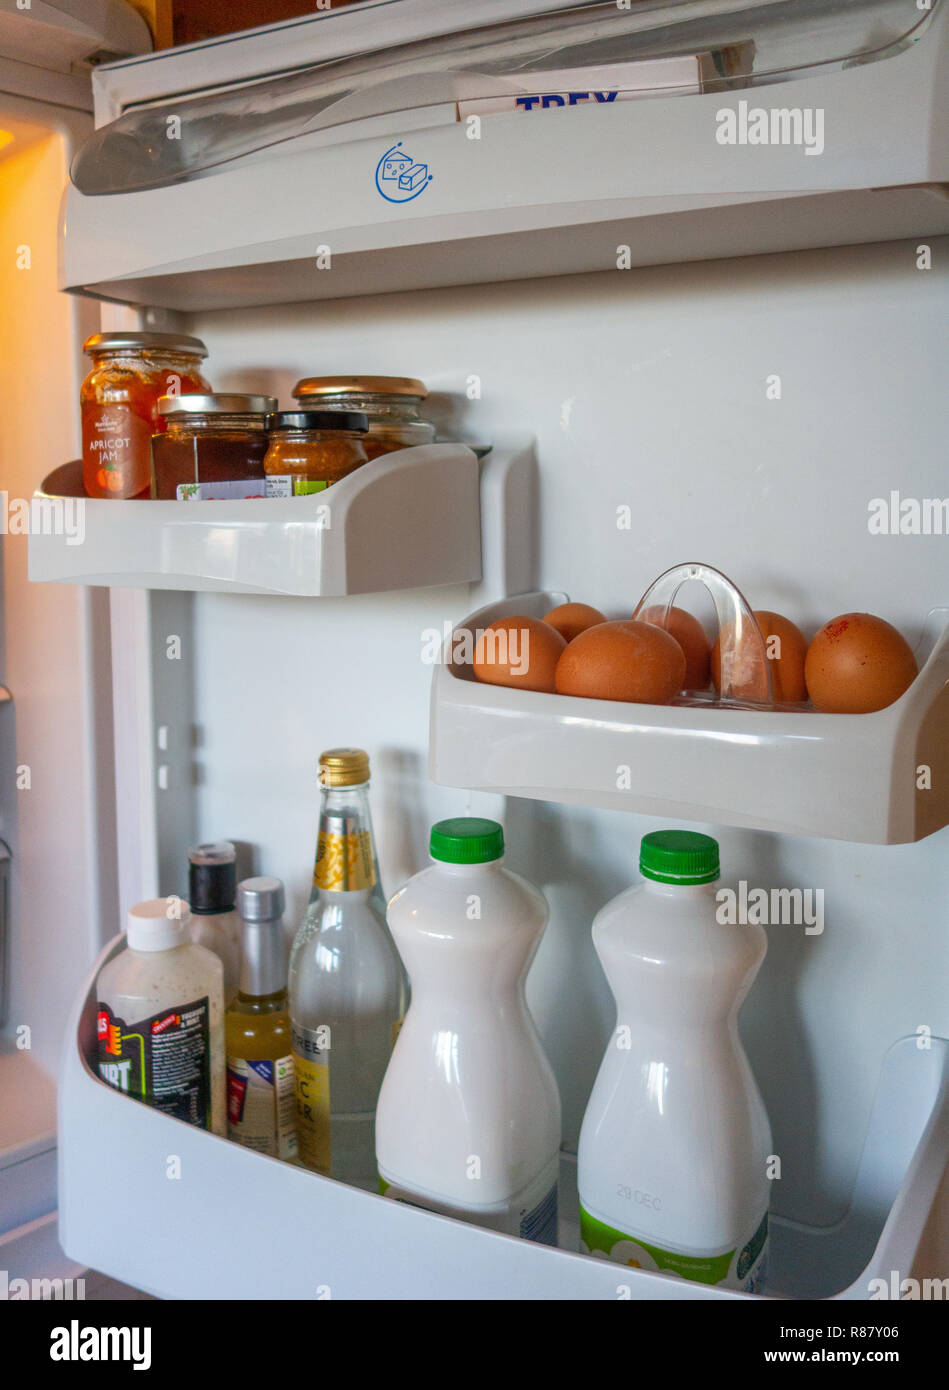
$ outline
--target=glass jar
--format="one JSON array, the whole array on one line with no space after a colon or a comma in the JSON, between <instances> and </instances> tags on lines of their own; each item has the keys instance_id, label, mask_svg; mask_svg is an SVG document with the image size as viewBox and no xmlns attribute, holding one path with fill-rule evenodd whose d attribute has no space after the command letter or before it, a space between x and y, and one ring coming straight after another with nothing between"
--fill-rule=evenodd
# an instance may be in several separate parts
<instances>
[{"instance_id":1,"label":"glass jar","mask_svg":"<svg viewBox=\"0 0 949 1390\"><path fill-rule=\"evenodd\" d=\"M419 416L419 408L428 394L425 384L417 379L374 376L307 377L297 383L292 394L305 410L318 406L364 412L368 417L369 429L365 444L367 458L371 459L394 450L435 442L435 425Z\"/></svg>"},{"instance_id":2,"label":"glass jar","mask_svg":"<svg viewBox=\"0 0 949 1390\"><path fill-rule=\"evenodd\" d=\"M264 465L267 476L267 496L299 496L321 491L368 462L365 442L369 425L365 413L339 410L310 410L277 413L269 420L270 442Z\"/></svg>"},{"instance_id":3,"label":"glass jar","mask_svg":"<svg viewBox=\"0 0 949 1390\"><path fill-rule=\"evenodd\" d=\"M157 412L158 398L170 392L185 393L211 390L200 368L208 350L200 339L184 335L147 332L111 332L94 334L84 342L84 351L93 358L93 367L83 382L80 393L84 487L90 498L147 498L150 490L150 443L152 435L165 427Z\"/></svg>"},{"instance_id":4,"label":"glass jar","mask_svg":"<svg viewBox=\"0 0 949 1390\"><path fill-rule=\"evenodd\" d=\"M264 458L268 448L267 420L278 402L271 396L228 394L163 396L157 405L167 430L152 437L152 497L165 500L204 500L264 496Z\"/></svg>"}]
</instances>

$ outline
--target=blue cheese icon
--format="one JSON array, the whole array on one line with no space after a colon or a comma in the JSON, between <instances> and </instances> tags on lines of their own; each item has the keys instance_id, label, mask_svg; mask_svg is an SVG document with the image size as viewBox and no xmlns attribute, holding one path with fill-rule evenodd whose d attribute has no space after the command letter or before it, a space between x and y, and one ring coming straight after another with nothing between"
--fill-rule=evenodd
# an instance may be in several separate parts
<instances>
[{"instance_id":1,"label":"blue cheese icon","mask_svg":"<svg viewBox=\"0 0 949 1390\"><path fill-rule=\"evenodd\" d=\"M378 162L375 171L375 182L377 190L388 202L401 203L413 200L421 194L433 179L427 162L417 161L405 152L401 141L384 152Z\"/></svg>"},{"instance_id":2,"label":"blue cheese icon","mask_svg":"<svg viewBox=\"0 0 949 1390\"><path fill-rule=\"evenodd\" d=\"M383 180L392 180L399 181L401 177L412 165L412 159L400 150L395 148L382 161L380 176Z\"/></svg>"},{"instance_id":3,"label":"blue cheese icon","mask_svg":"<svg viewBox=\"0 0 949 1390\"><path fill-rule=\"evenodd\" d=\"M414 163L400 175L398 181L399 188L406 191L414 191L428 179L428 166L424 163Z\"/></svg>"}]
</instances>

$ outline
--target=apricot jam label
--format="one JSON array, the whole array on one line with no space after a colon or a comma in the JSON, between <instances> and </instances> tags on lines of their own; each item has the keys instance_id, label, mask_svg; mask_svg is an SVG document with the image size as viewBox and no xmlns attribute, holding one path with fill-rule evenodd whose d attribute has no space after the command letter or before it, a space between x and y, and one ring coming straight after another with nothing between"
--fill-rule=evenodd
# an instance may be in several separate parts
<instances>
[{"instance_id":1,"label":"apricot jam label","mask_svg":"<svg viewBox=\"0 0 949 1390\"><path fill-rule=\"evenodd\" d=\"M150 445L152 426L126 404L87 407L83 412L83 434L84 484L90 496L122 499L136 496L150 489Z\"/></svg>"}]
</instances>

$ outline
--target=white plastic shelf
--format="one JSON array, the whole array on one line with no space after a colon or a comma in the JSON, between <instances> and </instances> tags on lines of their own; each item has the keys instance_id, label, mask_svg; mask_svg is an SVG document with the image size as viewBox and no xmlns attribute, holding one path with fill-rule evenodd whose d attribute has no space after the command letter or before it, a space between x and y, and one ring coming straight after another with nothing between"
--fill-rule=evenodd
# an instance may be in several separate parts
<instances>
[{"instance_id":1,"label":"white plastic shelf","mask_svg":"<svg viewBox=\"0 0 949 1390\"><path fill-rule=\"evenodd\" d=\"M949 146L941 101L949 65L949 18L940 5L912 44L882 61L809 74L789 83L687 97L678 96L483 118L480 139L470 139L466 121L455 119L451 103L387 113L383 90L369 120L276 145L262 156L238 158L201 178L160 189L89 197L70 187L65 200L61 287L128 303L186 312L615 269L620 247L628 247L629 265L649 265L933 235L949 231ZM716 140L718 111L748 106L820 110L827 135L820 157L807 157L800 144L723 145ZM383 157L399 139L433 174L423 194L405 205L380 197L374 174ZM127 105L155 95L148 63L121 70L121 100ZM321 269L319 251L332 250L332 270Z\"/></svg>"},{"instance_id":2,"label":"white plastic shelf","mask_svg":"<svg viewBox=\"0 0 949 1390\"><path fill-rule=\"evenodd\" d=\"M477 682L470 665L440 664L433 677L430 734L430 775L437 784L653 815L867 843L903 843L917 840L949 824L949 612L936 609L939 630L929 656L912 686L888 709L861 715L826 714L811 710L735 710L693 706L635 704L515 690ZM567 597L557 592L518 595L481 609L455 630L475 632L503 616L539 617ZM930 768L928 789L917 786L921 766Z\"/></svg>"},{"instance_id":3,"label":"white plastic shelf","mask_svg":"<svg viewBox=\"0 0 949 1390\"><path fill-rule=\"evenodd\" d=\"M324 596L382 592L476 581L482 576L478 458L468 447L455 444L433 444L403 450L372 460L322 493L303 498L188 502L83 498L80 464L66 465L48 477L35 500L48 510L58 496L81 498L84 533L81 543L72 543L67 528L54 525L35 526L29 540L30 580L157 589Z\"/></svg>"},{"instance_id":4,"label":"white plastic shelf","mask_svg":"<svg viewBox=\"0 0 949 1390\"><path fill-rule=\"evenodd\" d=\"M616 1299L623 1284L635 1299L747 1299L753 1296L721 1291L579 1255L570 1213L577 1209L570 1161L565 1159L561 1184L561 1240L570 1250L540 1246L412 1208L265 1157L161 1114L105 1085L95 1074L97 970L123 945L118 937L102 953L69 1020L59 1094L59 1191L61 1243L68 1256L145 1291L165 1298L524 1299ZM908 1277L949 1153L949 1042L905 1038L887 1052L848 1216L835 1227L817 1231L773 1217L769 1294L789 1297L866 1299L873 1278ZM180 1159L180 1178L169 1178L169 1156ZM106 1174L118 1175L104 1190Z\"/></svg>"}]
</instances>

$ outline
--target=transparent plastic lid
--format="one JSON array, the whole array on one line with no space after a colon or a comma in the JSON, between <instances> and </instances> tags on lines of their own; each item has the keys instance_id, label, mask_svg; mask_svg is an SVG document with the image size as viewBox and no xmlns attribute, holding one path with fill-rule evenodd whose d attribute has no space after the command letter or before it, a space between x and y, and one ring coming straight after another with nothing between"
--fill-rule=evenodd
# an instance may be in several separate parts
<instances>
[{"instance_id":1,"label":"transparent plastic lid","mask_svg":"<svg viewBox=\"0 0 949 1390\"><path fill-rule=\"evenodd\" d=\"M638 620L649 610L649 621L661 627L669 627L670 613L680 589L690 581L701 581L711 597L717 618L720 665L718 704L742 707L773 704L771 671L764 637L743 594L727 576L711 566L696 561L673 567L660 576L645 592L633 615Z\"/></svg>"},{"instance_id":2,"label":"transparent plastic lid","mask_svg":"<svg viewBox=\"0 0 949 1390\"><path fill-rule=\"evenodd\" d=\"M815 68L844 68L892 57L914 42L941 0L932 0L932 10L919 9L915 0L704 0L670 0L619 7L614 0L589 0L572 8L330 61L220 91L130 109L87 139L72 161L71 180L84 195L103 195L159 188L208 174L224 163L292 139L373 116L457 102L456 118L463 119L465 102L500 100L500 109L511 109L511 99L551 96L561 106L578 83L589 90L582 95L609 103L619 95L645 98L740 88L791 80Z\"/></svg>"}]
</instances>

